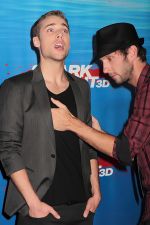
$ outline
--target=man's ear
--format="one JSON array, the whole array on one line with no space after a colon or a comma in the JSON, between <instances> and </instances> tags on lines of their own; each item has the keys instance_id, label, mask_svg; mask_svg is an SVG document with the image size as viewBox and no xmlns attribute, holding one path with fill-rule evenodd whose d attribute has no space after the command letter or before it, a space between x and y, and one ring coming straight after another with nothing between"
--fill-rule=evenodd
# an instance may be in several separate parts
<instances>
[{"instance_id":1,"label":"man's ear","mask_svg":"<svg viewBox=\"0 0 150 225\"><path fill-rule=\"evenodd\" d=\"M38 36L34 36L36 37L33 37L33 43L34 47L39 48L40 46L40 41Z\"/></svg>"},{"instance_id":2,"label":"man's ear","mask_svg":"<svg viewBox=\"0 0 150 225\"><path fill-rule=\"evenodd\" d=\"M132 61L137 58L137 47L135 45L131 45L128 49L128 58Z\"/></svg>"}]
</instances>

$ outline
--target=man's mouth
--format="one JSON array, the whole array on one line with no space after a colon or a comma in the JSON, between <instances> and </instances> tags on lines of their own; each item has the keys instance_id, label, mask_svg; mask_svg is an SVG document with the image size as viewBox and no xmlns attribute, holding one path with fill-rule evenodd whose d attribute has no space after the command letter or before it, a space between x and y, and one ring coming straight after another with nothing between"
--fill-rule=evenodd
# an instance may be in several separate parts
<instances>
[{"instance_id":1,"label":"man's mouth","mask_svg":"<svg viewBox=\"0 0 150 225\"><path fill-rule=\"evenodd\" d=\"M116 74L113 74L109 73L109 76L112 78L116 76Z\"/></svg>"},{"instance_id":2,"label":"man's mouth","mask_svg":"<svg viewBox=\"0 0 150 225\"><path fill-rule=\"evenodd\" d=\"M56 43L55 46L56 49L64 49L64 45L61 43Z\"/></svg>"}]
</instances>

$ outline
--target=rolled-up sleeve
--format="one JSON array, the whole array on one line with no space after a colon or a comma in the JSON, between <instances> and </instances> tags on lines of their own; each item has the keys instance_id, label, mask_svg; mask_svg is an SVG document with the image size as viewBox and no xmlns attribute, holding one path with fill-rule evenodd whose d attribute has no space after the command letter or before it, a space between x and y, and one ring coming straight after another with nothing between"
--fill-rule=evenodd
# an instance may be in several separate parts
<instances>
[{"instance_id":1,"label":"rolled-up sleeve","mask_svg":"<svg viewBox=\"0 0 150 225\"><path fill-rule=\"evenodd\" d=\"M150 84L149 82L145 82L143 85L142 89L137 95L135 100L134 109L133 113L128 121L126 128L124 129L124 133L125 135L128 139L130 147L131 155L132 159L133 158L140 153L138 152L144 151L145 147L146 146L150 144Z\"/></svg>"},{"instance_id":2,"label":"rolled-up sleeve","mask_svg":"<svg viewBox=\"0 0 150 225\"><path fill-rule=\"evenodd\" d=\"M116 139L116 142L114 146L114 152L113 150L114 157L122 160L123 158L125 161L130 161L134 160L135 156L142 152L143 151L145 151L146 146L149 146L150 142L150 84L148 79L146 79L141 83L140 84L140 88L137 89L137 92L135 98L133 112L129 119L128 120L126 127L124 128L123 135L122 137ZM141 79L143 79L142 76Z\"/></svg>"},{"instance_id":3,"label":"rolled-up sleeve","mask_svg":"<svg viewBox=\"0 0 150 225\"><path fill-rule=\"evenodd\" d=\"M13 173L24 168L24 164L21 155L21 148L23 129L23 117L22 96L22 92L21 88L12 81L11 80L7 80L1 85L0 90L0 159L7 176L9 176Z\"/></svg>"},{"instance_id":4,"label":"rolled-up sleeve","mask_svg":"<svg viewBox=\"0 0 150 225\"><path fill-rule=\"evenodd\" d=\"M113 157L119 161L122 165L131 165L132 163L132 161L130 149L128 138L123 134L116 137L113 150Z\"/></svg>"}]
</instances>

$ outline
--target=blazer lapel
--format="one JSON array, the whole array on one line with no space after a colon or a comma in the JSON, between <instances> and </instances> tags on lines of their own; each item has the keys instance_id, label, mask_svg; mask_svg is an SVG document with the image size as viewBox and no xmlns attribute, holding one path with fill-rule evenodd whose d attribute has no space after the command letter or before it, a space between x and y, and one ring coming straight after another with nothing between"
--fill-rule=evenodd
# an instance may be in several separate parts
<instances>
[{"instance_id":1,"label":"blazer lapel","mask_svg":"<svg viewBox=\"0 0 150 225\"><path fill-rule=\"evenodd\" d=\"M79 119L83 120L84 118L84 112L83 105L83 101L82 97L81 92L77 84L73 78L69 75L67 73L67 77L72 88L75 99L77 110L77 114Z\"/></svg>"},{"instance_id":2,"label":"blazer lapel","mask_svg":"<svg viewBox=\"0 0 150 225\"><path fill-rule=\"evenodd\" d=\"M35 95L38 101L39 108L41 112L41 117L43 117L43 121L44 120L49 131L51 136L51 140L54 145L55 145L55 139L53 126L51 112L50 107L50 103L48 98L48 94L47 93L45 84L42 73L39 66L33 71L33 90L34 88Z\"/></svg>"},{"instance_id":3,"label":"blazer lapel","mask_svg":"<svg viewBox=\"0 0 150 225\"><path fill-rule=\"evenodd\" d=\"M83 101L80 89L79 88L74 79L68 74L67 73L67 77L72 88L75 99L77 110L77 116L79 119L84 120L84 112L83 105ZM83 142L80 138L79 140L80 148L81 156L83 153L82 149L83 143Z\"/></svg>"}]
</instances>

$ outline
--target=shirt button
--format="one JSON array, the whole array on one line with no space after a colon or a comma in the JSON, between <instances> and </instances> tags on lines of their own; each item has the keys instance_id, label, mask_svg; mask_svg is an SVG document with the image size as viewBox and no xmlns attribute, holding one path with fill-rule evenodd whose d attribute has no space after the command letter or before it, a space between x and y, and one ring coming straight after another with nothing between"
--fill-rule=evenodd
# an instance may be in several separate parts
<instances>
[{"instance_id":1,"label":"shirt button","mask_svg":"<svg viewBox=\"0 0 150 225\"><path fill-rule=\"evenodd\" d=\"M54 158L55 158L55 154L51 154L51 157Z\"/></svg>"}]
</instances>

